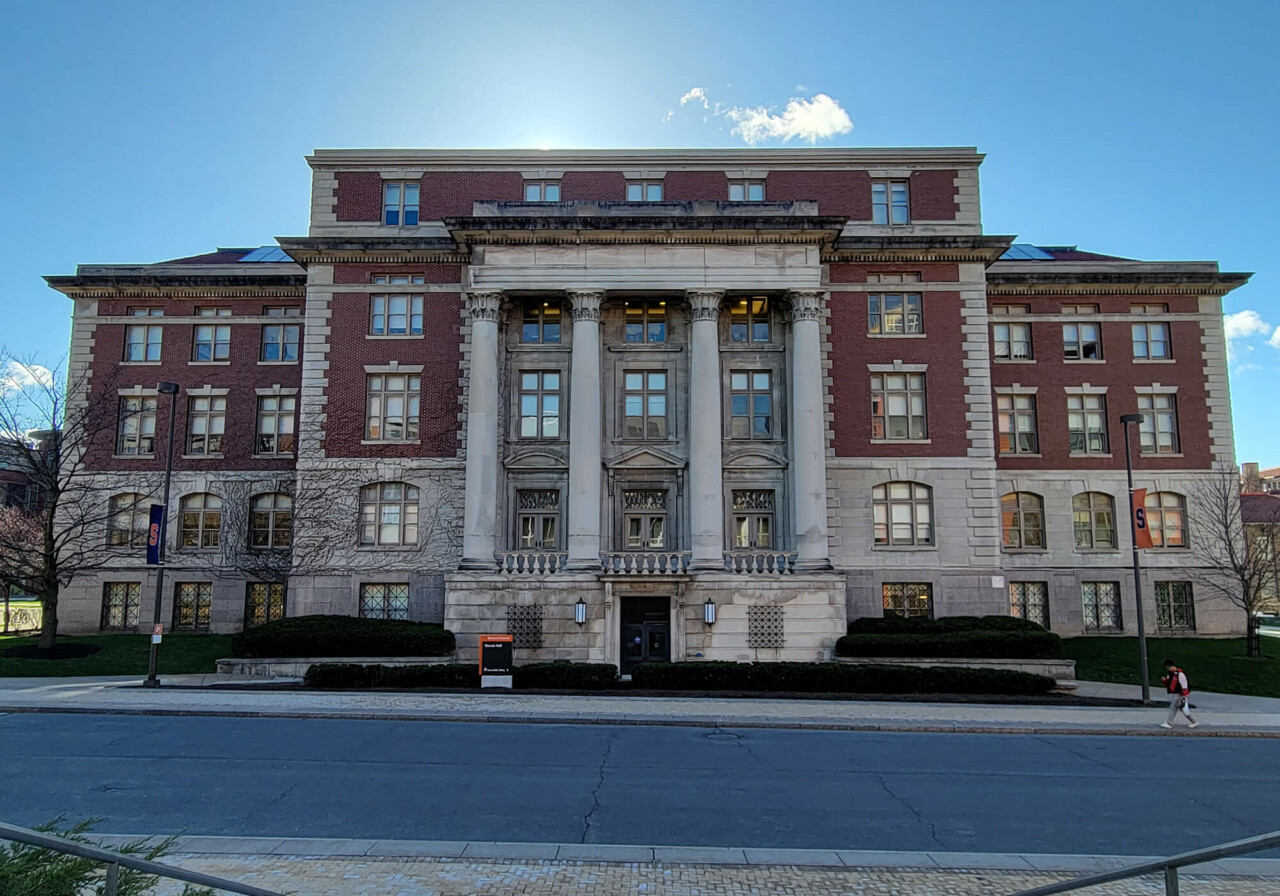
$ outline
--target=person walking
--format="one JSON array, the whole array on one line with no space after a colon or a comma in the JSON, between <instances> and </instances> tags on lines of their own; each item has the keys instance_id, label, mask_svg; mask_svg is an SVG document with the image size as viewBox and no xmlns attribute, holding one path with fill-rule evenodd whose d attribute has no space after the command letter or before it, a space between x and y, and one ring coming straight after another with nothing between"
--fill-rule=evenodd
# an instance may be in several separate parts
<instances>
[{"instance_id":1,"label":"person walking","mask_svg":"<svg viewBox=\"0 0 1280 896\"><path fill-rule=\"evenodd\" d=\"M1172 659L1164 659L1166 673L1162 680L1170 697L1170 708L1165 722L1161 723L1160 728L1171 729L1180 710L1185 715L1191 728L1196 728L1199 724L1190 713L1189 698L1190 691L1188 681L1184 672L1176 665Z\"/></svg>"}]
</instances>

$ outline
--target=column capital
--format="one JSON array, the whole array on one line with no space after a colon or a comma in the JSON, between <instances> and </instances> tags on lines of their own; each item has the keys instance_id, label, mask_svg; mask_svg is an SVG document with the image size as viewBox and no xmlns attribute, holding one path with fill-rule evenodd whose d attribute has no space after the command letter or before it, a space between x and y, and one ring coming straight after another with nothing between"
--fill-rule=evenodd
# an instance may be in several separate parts
<instances>
[{"instance_id":1,"label":"column capital","mask_svg":"<svg viewBox=\"0 0 1280 896\"><path fill-rule=\"evenodd\" d=\"M686 291L686 297L691 307L691 318L695 321L704 320L717 321L719 314L720 308L724 295L724 290L712 290L696 289Z\"/></svg>"},{"instance_id":2,"label":"column capital","mask_svg":"<svg viewBox=\"0 0 1280 896\"><path fill-rule=\"evenodd\" d=\"M792 319L796 321L805 320L819 320L825 305L826 292L818 290L793 290L788 292L788 297L790 301Z\"/></svg>"},{"instance_id":3,"label":"column capital","mask_svg":"<svg viewBox=\"0 0 1280 896\"><path fill-rule=\"evenodd\" d=\"M601 316L601 306L605 296L605 291L600 289L580 289L576 290L568 290L567 295L571 303L571 312L573 320L599 321Z\"/></svg>"},{"instance_id":4,"label":"column capital","mask_svg":"<svg viewBox=\"0 0 1280 896\"><path fill-rule=\"evenodd\" d=\"M474 321L490 321L495 322L499 321L501 303L503 298L503 293L499 291L474 291L466 293L465 298L466 309Z\"/></svg>"}]
</instances>

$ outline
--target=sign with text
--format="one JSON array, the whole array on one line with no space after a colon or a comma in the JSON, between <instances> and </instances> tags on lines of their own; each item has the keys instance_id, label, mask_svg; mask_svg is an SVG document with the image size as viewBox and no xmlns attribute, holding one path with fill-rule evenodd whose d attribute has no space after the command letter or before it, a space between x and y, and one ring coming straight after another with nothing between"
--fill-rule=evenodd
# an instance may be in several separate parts
<instances>
[{"instance_id":1,"label":"sign with text","mask_svg":"<svg viewBox=\"0 0 1280 896\"><path fill-rule=\"evenodd\" d=\"M158 565L160 561L160 548L164 535L164 505L151 504L147 537L147 555L146 564L151 565Z\"/></svg>"},{"instance_id":2,"label":"sign with text","mask_svg":"<svg viewBox=\"0 0 1280 896\"><path fill-rule=\"evenodd\" d=\"M503 635L479 635L479 668L482 688L489 687L512 688L513 654L513 637L507 633Z\"/></svg>"},{"instance_id":3,"label":"sign with text","mask_svg":"<svg viewBox=\"0 0 1280 896\"><path fill-rule=\"evenodd\" d=\"M163 631L163 624L155 624L153 628L153 634L151 640L153 644L160 644L161 642Z\"/></svg>"},{"instance_id":4,"label":"sign with text","mask_svg":"<svg viewBox=\"0 0 1280 896\"><path fill-rule=\"evenodd\" d=\"M1135 543L1138 549L1153 549L1153 542L1149 528L1145 509L1146 489L1137 489L1132 492L1131 507L1132 527Z\"/></svg>"}]
</instances>

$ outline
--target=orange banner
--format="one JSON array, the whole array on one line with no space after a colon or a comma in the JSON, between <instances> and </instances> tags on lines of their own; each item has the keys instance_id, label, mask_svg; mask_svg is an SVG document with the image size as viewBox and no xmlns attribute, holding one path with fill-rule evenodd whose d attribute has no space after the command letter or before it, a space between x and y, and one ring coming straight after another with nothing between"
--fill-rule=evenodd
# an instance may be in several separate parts
<instances>
[{"instance_id":1,"label":"orange banner","mask_svg":"<svg viewBox=\"0 0 1280 896\"><path fill-rule=\"evenodd\" d=\"M1153 543L1146 516L1145 505L1146 489L1136 489L1132 492L1131 503L1132 530L1136 546L1140 549L1153 549Z\"/></svg>"}]
</instances>

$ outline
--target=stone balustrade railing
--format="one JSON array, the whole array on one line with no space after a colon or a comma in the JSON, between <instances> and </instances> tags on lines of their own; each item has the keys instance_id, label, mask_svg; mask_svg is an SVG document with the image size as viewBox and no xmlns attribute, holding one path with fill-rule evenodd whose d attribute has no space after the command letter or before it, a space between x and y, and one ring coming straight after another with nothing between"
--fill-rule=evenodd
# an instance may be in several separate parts
<instances>
[{"instance_id":1,"label":"stone balustrade railing","mask_svg":"<svg viewBox=\"0 0 1280 896\"><path fill-rule=\"evenodd\" d=\"M793 573L797 555L796 552L766 551L740 551L724 552L725 571L739 574L760 575L784 575Z\"/></svg>"},{"instance_id":2,"label":"stone balustrade railing","mask_svg":"<svg viewBox=\"0 0 1280 896\"><path fill-rule=\"evenodd\" d=\"M499 572L509 574L551 574L563 571L567 562L567 553L546 551L508 551L495 553L495 558Z\"/></svg>"},{"instance_id":3,"label":"stone balustrade railing","mask_svg":"<svg viewBox=\"0 0 1280 896\"><path fill-rule=\"evenodd\" d=\"M690 560L690 552L682 551L644 552L634 551L630 552L608 552L601 555L602 567L605 574L610 575L681 575L687 573Z\"/></svg>"}]
</instances>

